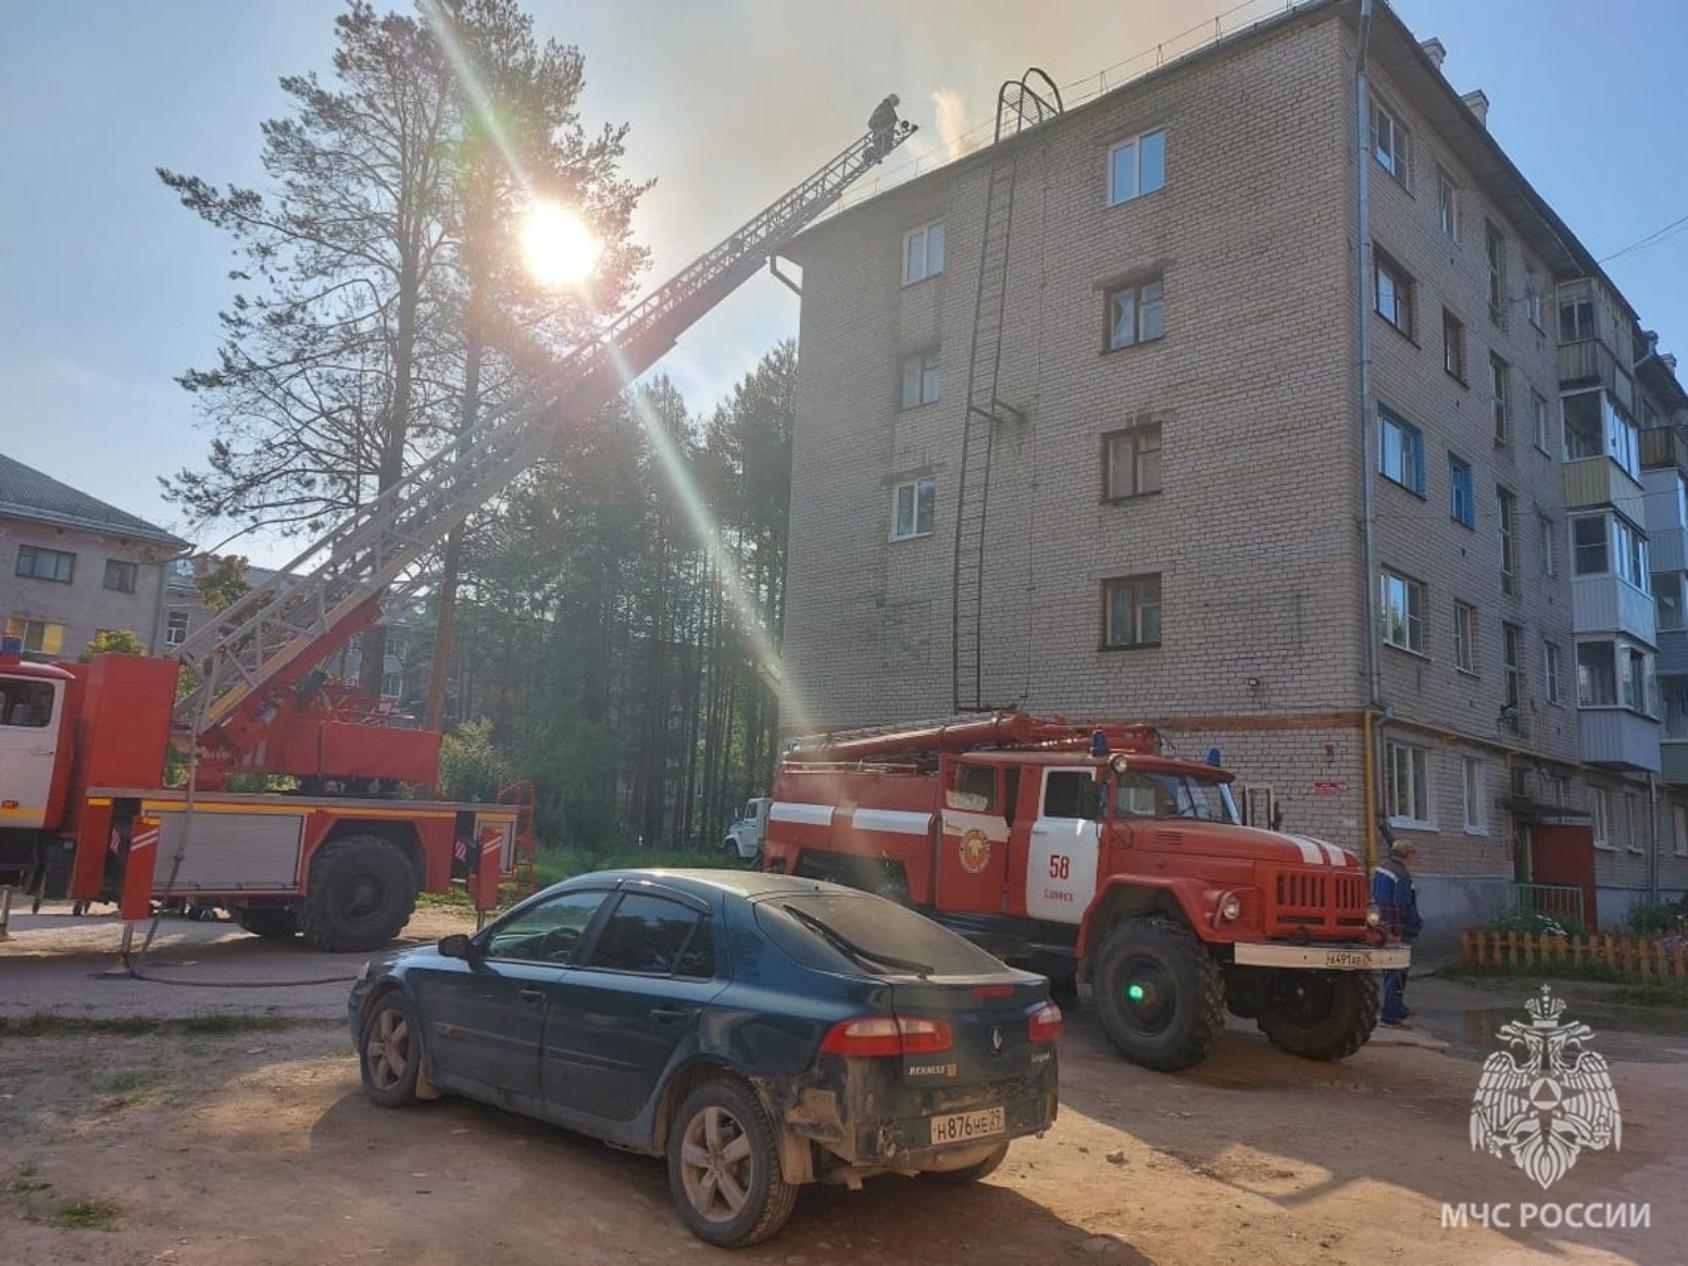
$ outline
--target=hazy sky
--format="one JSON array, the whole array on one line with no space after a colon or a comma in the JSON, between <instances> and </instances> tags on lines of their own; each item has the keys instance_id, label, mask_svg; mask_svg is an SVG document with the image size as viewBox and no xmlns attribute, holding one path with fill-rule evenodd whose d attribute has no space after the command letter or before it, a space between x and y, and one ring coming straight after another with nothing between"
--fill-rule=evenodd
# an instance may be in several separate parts
<instances>
[{"instance_id":1,"label":"hazy sky","mask_svg":"<svg viewBox=\"0 0 1688 1266\"><path fill-rule=\"evenodd\" d=\"M259 121L283 109L278 75L327 66L338 0L0 1L0 450L165 526L183 526L158 493L157 476L202 459L207 438L174 375L214 359L217 309L229 296L227 241L177 204L152 173L157 164L223 181L258 182ZM1063 85L1123 62L1236 3L1232 0L902 0L530 0L542 34L577 44L587 59L586 122L629 121L628 175L658 178L634 227L656 254L649 282L662 279L854 137L878 98L894 90L922 129L919 152L931 163L947 131L989 119L997 82L1039 63ZM1488 92L1491 130L1596 256L1606 256L1688 213L1688 170L1680 140L1688 131L1688 7L1677 0L1401 0L1395 7L1419 37L1439 36L1450 50L1443 70L1457 87ZM797 299L764 275L699 324L663 363L698 412L709 408L770 344L796 331ZM1688 358L1688 231L1610 262L1609 271L1663 342ZM1281 9L1281 0L1258 0L1226 25ZM274 546L259 546L255 558L276 562Z\"/></svg>"}]
</instances>

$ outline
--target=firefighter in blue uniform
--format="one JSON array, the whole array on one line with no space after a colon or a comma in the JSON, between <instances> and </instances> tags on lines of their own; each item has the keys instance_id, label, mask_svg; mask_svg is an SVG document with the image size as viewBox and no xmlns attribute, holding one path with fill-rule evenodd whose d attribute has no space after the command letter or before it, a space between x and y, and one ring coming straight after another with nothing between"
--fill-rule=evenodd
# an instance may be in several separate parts
<instances>
[{"instance_id":1,"label":"firefighter in blue uniform","mask_svg":"<svg viewBox=\"0 0 1688 1266\"><path fill-rule=\"evenodd\" d=\"M1372 899L1382 915L1383 925L1409 945L1421 934L1423 922L1418 910L1414 885L1407 863L1416 851L1410 841L1392 839L1385 827L1385 836L1389 844L1389 854L1374 872L1372 880ZM1407 974L1405 968L1383 972L1383 995L1379 1019L1386 1025L1397 1026L1405 1023L1410 1013L1404 1002Z\"/></svg>"}]
</instances>

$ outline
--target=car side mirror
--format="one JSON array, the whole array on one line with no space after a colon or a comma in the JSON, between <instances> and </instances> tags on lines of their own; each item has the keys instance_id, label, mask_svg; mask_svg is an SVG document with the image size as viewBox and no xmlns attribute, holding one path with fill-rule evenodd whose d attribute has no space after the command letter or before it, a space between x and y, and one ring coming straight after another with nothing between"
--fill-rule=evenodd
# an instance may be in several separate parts
<instances>
[{"instance_id":1,"label":"car side mirror","mask_svg":"<svg viewBox=\"0 0 1688 1266\"><path fill-rule=\"evenodd\" d=\"M476 956L474 944L467 934L458 933L446 936L438 942L437 950L443 956L472 962Z\"/></svg>"}]
</instances>

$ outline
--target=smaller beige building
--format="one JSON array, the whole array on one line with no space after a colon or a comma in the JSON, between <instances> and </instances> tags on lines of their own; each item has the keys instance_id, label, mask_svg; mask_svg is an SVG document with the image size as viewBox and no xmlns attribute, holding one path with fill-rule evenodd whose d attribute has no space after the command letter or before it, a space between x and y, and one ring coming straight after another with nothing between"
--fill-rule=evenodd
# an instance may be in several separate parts
<instances>
[{"instance_id":1,"label":"smaller beige building","mask_svg":"<svg viewBox=\"0 0 1688 1266\"><path fill-rule=\"evenodd\" d=\"M26 656L75 659L99 631L126 630L136 634L151 652L164 649L163 602L167 561L189 548L186 542L158 527L0 453L0 610L5 634L21 638Z\"/></svg>"}]
</instances>

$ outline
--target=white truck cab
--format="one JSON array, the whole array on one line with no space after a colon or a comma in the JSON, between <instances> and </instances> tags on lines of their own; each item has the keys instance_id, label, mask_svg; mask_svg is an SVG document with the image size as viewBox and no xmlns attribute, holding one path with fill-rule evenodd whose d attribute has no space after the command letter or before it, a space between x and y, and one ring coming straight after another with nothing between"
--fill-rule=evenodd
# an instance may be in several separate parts
<instances>
[{"instance_id":1,"label":"white truck cab","mask_svg":"<svg viewBox=\"0 0 1688 1266\"><path fill-rule=\"evenodd\" d=\"M771 797L758 797L748 800L743 816L728 827L722 849L729 861L755 862L760 858L769 809L772 802Z\"/></svg>"}]
</instances>

